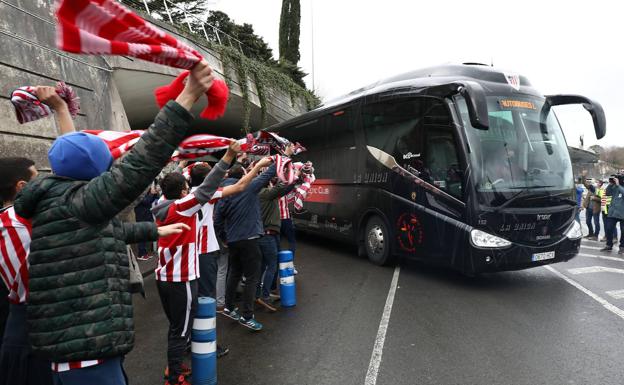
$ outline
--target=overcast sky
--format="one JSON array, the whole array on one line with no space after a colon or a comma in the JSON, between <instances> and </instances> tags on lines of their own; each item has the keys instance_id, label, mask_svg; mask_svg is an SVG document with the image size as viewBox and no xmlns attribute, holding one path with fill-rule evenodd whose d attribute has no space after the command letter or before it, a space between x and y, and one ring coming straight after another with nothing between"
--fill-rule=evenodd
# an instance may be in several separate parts
<instances>
[{"instance_id":1,"label":"overcast sky","mask_svg":"<svg viewBox=\"0 0 624 385\"><path fill-rule=\"evenodd\" d=\"M370 1L366 0L301 0L300 67L311 74L314 60L314 86L320 96L326 101L383 78L427 66L447 63L480 62L527 76L535 87L544 94L573 93L587 96L601 102L607 117L607 136L600 141L596 140L590 116L581 106L557 107L557 112L569 145L579 146L579 135L584 135L586 147L592 144L624 146L624 97L621 89L624 84L624 67L623 54L624 20L619 1L576 1L552 0L509 2L482 0L409 1L403 0ZM223 11L238 23L250 23L278 56L278 35L281 0L210 0L211 8ZM305 81L312 89L312 74Z\"/></svg>"}]
</instances>

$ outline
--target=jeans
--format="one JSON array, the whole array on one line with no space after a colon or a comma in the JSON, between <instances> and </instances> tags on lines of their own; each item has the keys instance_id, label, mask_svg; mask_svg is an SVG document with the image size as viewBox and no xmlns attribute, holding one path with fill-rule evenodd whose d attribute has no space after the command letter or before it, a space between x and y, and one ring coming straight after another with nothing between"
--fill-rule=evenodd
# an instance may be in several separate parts
<instances>
[{"instance_id":1,"label":"jeans","mask_svg":"<svg viewBox=\"0 0 624 385\"><path fill-rule=\"evenodd\" d=\"M75 369L63 372L53 373L53 379L54 385L85 385L89 384L106 385L122 385L127 384L126 376L122 366L122 359L119 357L105 359L102 364L80 369Z\"/></svg>"},{"instance_id":2,"label":"jeans","mask_svg":"<svg viewBox=\"0 0 624 385\"><path fill-rule=\"evenodd\" d=\"M253 318L254 310L255 293L260 276L260 270L262 257L257 238L229 243L229 272L227 280L225 306L230 310L234 309L234 302L239 281L244 274L246 279L242 299L242 308L241 315L246 319Z\"/></svg>"},{"instance_id":3,"label":"jeans","mask_svg":"<svg viewBox=\"0 0 624 385\"><path fill-rule=\"evenodd\" d=\"M593 224L592 226L593 210L590 208L586 208L585 211L585 221L589 231L589 236L593 236L594 235Z\"/></svg>"},{"instance_id":4,"label":"jeans","mask_svg":"<svg viewBox=\"0 0 624 385\"><path fill-rule=\"evenodd\" d=\"M595 212L597 213L592 213L593 220L594 224L594 234L597 238L599 236L601 227L600 224L600 212Z\"/></svg>"},{"instance_id":5,"label":"jeans","mask_svg":"<svg viewBox=\"0 0 624 385\"><path fill-rule=\"evenodd\" d=\"M218 262L220 255L220 251L219 250L208 253L199 255L199 264L200 276L198 280L198 292L200 297L207 297L216 298L216 291L218 268Z\"/></svg>"},{"instance_id":6,"label":"jeans","mask_svg":"<svg viewBox=\"0 0 624 385\"><path fill-rule=\"evenodd\" d=\"M216 298L217 306L225 306L225 298L226 284L228 269L228 264L229 250L227 247L221 246L218 262L217 280L216 287Z\"/></svg>"},{"instance_id":7,"label":"jeans","mask_svg":"<svg viewBox=\"0 0 624 385\"><path fill-rule=\"evenodd\" d=\"M270 294L270 290L277 270L279 242L279 236L276 234L267 234L260 238L258 243L262 254L261 281L258 285L258 288L256 293L256 297L261 297L265 299L269 298Z\"/></svg>"},{"instance_id":8,"label":"jeans","mask_svg":"<svg viewBox=\"0 0 624 385\"><path fill-rule=\"evenodd\" d=\"M608 217L606 225L606 233L607 241L606 243L607 247L613 247L614 232L618 233L617 232L616 225L619 221L620 225L620 233L622 234L624 228L623 224L624 220L619 218ZM619 246L620 248L624 248L624 236L621 236Z\"/></svg>"},{"instance_id":9,"label":"jeans","mask_svg":"<svg viewBox=\"0 0 624 385\"><path fill-rule=\"evenodd\" d=\"M606 240L607 224L608 216L604 211L600 212L602 213L603 222L605 229L605 238ZM615 239L618 237L617 233L617 229L614 225L613 230L613 239Z\"/></svg>"},{"instance_id":10,"label":"jeans","mask_svg":"<svg viewBox=\"0 0 624 385\"><path fill-rule=\"evenodd\" d=\"M294 256L296 248L295 228L293 224L292 219L282 219L281 224L281 233L287 238L289 246L288 249L292 251Z\"/></svg>"}]
</instances>

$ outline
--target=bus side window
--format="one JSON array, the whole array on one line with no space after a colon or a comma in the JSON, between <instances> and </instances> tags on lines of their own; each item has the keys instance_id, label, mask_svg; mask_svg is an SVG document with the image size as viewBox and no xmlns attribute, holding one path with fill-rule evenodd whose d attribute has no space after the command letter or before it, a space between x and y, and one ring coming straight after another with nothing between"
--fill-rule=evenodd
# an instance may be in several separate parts
<instances>
[{"instance_id":1,"label":"bus side window","mask_svg":"<svg viewBox=\"0 0 624 385\"><path fill-rule=\"evenodd\" d=\"M337 111L321 119L323 122L322 127L325 137L324 146L325 149L336 148L350 148L355 146L355 136L354 125L352 121L353 117L350 109L343 109L345 110Z\"/></svg>"},{"instance_id":2,"label":"bus side window","mask_svg":"<svg viewBox=\"0 0 624 385\"><path fill-rule=\"evenodd\" d=\"M398 164L407 169L414 169L421 173L421 177L427 178L427 173L422 160L422 116L423 106L427 100L423 98L413 98L402 100L390 100L372 104L363 107L362 115L367 144L380 149L394 156Z\"/></svg>"}]
</instances>

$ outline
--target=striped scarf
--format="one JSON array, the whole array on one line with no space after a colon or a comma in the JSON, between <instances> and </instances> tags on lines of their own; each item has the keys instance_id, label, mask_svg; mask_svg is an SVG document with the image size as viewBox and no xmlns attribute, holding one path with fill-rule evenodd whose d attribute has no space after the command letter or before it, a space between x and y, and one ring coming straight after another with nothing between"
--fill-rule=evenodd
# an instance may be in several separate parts
<instances>
[{"instance_id":1,"label":"striped scarf","mask_svg":"<svg viewBox=\"0 0 624 385\"><path fill-rule=\"evenodd\" d=\"M36 87L32 86L23 86L13 91L11 95L11 102L15 109L17 118L20 124L37 120L51 115L53 111L50 107L40 101L36 94ZM56 84L56 93L66 102L69 111L72 117L76 116L80 110L80 106L79 99L73 89L61 81Z\"/></svg>"},{"instance_id":2,"label":"striped scarf","mask_svg":"<svg viewBox=\"0 0 624 385\"><path fill-rule=\"evenodd\" d=\"M173 161L197 159L213 153L227 149L235 139L206 134L199 134L188 137L181 142L178 148L173 154L171 160ZM100 130L84 130L83 132L95 135L102 139L107 145L114 159L117 159L126 153L137 143L144 131L138 130L124 132ZM251 134L246 137L237 141L241 144L242 151L247 151L251 149L255 143Z\"/></svg>"}]
</instances>

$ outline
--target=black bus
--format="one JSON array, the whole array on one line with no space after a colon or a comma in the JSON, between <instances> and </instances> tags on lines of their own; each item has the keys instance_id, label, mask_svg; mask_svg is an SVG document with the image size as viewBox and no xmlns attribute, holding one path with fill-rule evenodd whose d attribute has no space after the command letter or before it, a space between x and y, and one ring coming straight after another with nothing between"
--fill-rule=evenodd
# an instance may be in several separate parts
<instances>
[{"instance_id":1,"label":"black bus","mask_svg":"<svg viewBox=\"0 0 624 385\"><path fill-rule=\"evenodd\" d=\"M541 95L524 76L509 74L484 65L466 64L438 66L399 75L360 89L298 117L267 129L303 144L308 150L297 157L314 162L317 179L302 210L292 214L297 229L355 243L360 253L379 265L389 264L398 256L449 266L467 274L527 268L571 259L578 253L582 234L580 226L575 220L576 204L573 172L566 142L552 106L567 104L582 104L591 115L597 138L605 136L606 123L602 106L586 97L575 95Z\"/></svg>"}]
</instances>

